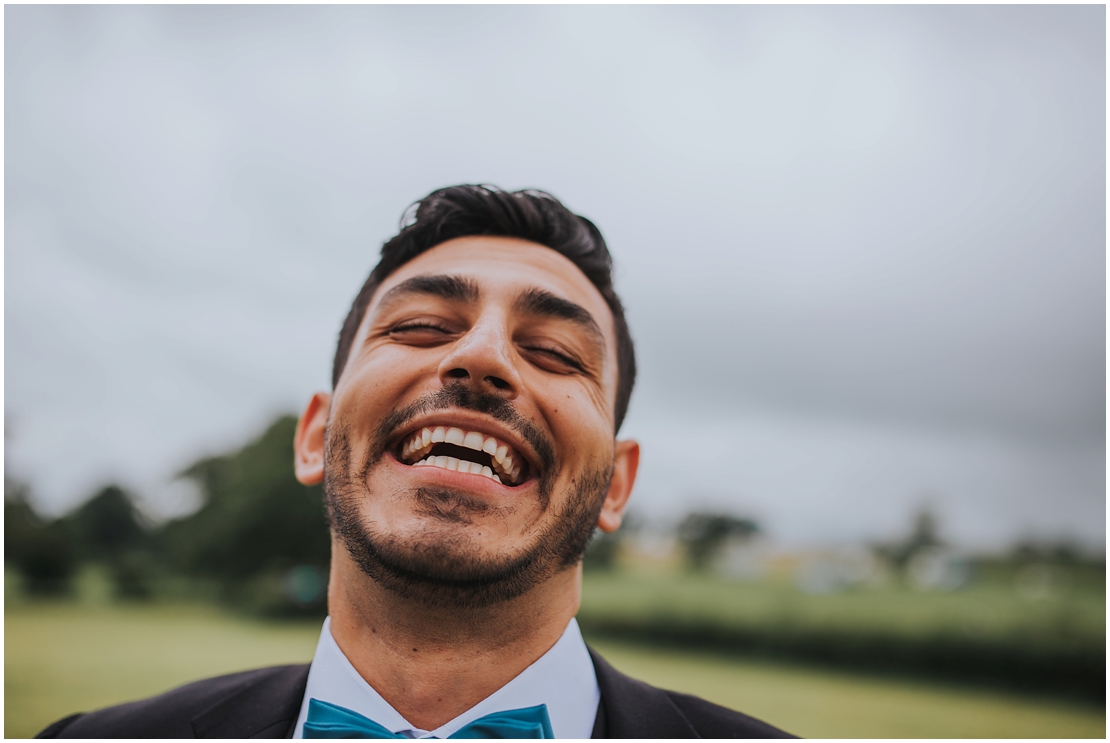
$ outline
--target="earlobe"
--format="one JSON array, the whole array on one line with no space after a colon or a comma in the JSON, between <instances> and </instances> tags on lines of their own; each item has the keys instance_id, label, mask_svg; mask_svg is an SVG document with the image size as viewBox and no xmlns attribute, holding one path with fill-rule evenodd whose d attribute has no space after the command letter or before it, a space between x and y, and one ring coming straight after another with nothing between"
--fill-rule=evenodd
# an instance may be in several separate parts
<instances>
[{"instance_id":1,"label":"earlobe","mask_svg":"<svg viewBox=\"0 0 1110 743\"><path fill-rule=\"evenodd\" d=\"M330 394L323 392L317 392L310 401L298 422L294 440L294 456L295 474L298 481L305 485L316 485L324 479L324 456L326 428L330 406Z\"/></svg>"},{"instance_id":2,"label":"earlobe","mask_svg":"<svg viewBox=\"0 0 1110 743\"><path fill-rule=\"evenodd\" d=\"M636 440L616 441L613 474L608 493L599 516L597 526L602 532L612 532L620 527L638 470L640 448Z\"/></svg>"}]
</instances>

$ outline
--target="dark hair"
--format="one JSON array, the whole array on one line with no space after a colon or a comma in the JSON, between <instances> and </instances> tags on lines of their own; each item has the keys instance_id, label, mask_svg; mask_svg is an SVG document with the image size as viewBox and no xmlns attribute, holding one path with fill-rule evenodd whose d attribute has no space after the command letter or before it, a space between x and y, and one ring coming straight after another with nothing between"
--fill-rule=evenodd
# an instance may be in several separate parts
<instances>
[{"instance_id":1,"label":"dark hair","mask_svg":"<svg viewBox=\"0 0 1110 743\"><path fill-rule=\"evenodd\" d=\"M613 315L617 349L618 381L615 408L615 430L619 430L626 413L636 373L634 350L622 305L612 286L612 260L602 235L592 222L571 212L550 194L535 190L508 192L486 185L460 185L437 190L410 206L402 217L400 232L383 245L380 259L356 297L342 327L333 364L332 385L336 385L348 359L355 335L374 293L387 276L404 264L433 247L454 238L481 235L513 237L549 247L572 261L602 294Z\"/></svg>"}]
</instances>

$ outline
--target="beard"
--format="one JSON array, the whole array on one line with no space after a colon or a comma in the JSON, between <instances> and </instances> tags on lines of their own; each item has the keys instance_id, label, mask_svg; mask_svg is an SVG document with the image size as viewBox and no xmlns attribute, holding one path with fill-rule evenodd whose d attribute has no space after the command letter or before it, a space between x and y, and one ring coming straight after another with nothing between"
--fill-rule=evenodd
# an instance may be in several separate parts
<instances>
[{"instance_id":1,"label":"beard","mask_svg":"<svg viewBox=\"0 0 1110 743\"><path fill-rule=\"evenodd\" d=\"M577 474L548 525L526 545L510 554L484 555L472 538L450 528L450 524L465 525L477 516L489 517L516 511L521 505L497 506L459 491L421 486L408 494L417 513L427 518L431 525L416 537L405 538L379 533L361 517L360 506L365 498L384 495L368 492L366 484L371 469L387 454L390 436L414 416L439 409L464 409L484 413L511 426L531 445L541 462L537 496L541 516L550 510L552 490L558 472L552 443L504 399L492 394L474 393L458 382L388 415L376 429L361 466L354 467L349 429L329 426L326 436L324 492L329 524L361 571L376 582L399 596L433 606L453 608L479 608L507 601L524 594L562 570L579 563L592 536L612 477L613 460Z\"/></svg>"}]
</instances>

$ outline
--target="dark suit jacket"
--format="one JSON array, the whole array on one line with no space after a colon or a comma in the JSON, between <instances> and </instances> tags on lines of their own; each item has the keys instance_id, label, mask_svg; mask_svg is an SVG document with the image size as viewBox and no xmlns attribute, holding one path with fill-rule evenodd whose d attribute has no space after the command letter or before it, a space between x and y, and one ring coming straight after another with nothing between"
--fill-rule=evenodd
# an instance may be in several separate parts
<instances>
[{"instance_id":1,"label":"dark suit jacket","mask_svg":"<svg viewBox=\"0 0 1110 743\"><path fill-rule=\"evenodd\" d=\"M309 665L292 665L260 669L200 681L169 691L157 697L67 717L54 723L37 735L41 738L290 738L293 733L306 687ZM590 649L602 697L592 738L785 738L794 737L760 721L690 695L660 690L619 673Z\"/></svg>"}]
</instances>

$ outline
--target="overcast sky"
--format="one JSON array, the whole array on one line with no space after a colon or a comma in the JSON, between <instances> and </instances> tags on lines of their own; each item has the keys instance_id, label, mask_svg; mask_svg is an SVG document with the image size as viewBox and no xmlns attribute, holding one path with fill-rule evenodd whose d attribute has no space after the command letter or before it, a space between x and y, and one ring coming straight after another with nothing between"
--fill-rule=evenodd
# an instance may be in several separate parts
<instances>
[{"instance_id":1,"label":"overcast sky","mask_svg":"<svg viewBox=\"0 0 1110 743\"><path fill-rule=\"evenodd\" d=\"M1105 11L1102 6L612 7L13 6L5 7L5 408L8 472L29 481L43 510L62 513L111 479L137 490L149 512L165 516L188 509L191 496L172 476L197 458L244 444L281 412L299 412L314 390L327 388L334 342L345 311L408 204L439 186L470 181L546 189L598 224L612 247L642 370L623 434L641 439L645 458L634 497L642 515L666 520L697 506L753 515L783 544L829 544L894 536L924 503L938 511L943 534L960 545L994 547L1024 536L1105 543Z\"/></svg>"}]
</instances>

